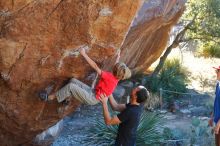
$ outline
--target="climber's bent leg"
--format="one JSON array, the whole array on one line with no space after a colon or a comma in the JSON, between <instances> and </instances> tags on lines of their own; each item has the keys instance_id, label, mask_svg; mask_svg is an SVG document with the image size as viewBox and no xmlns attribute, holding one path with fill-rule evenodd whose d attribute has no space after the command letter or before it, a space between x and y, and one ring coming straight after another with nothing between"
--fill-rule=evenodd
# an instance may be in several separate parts
<instances>
[{"instance_id":1,"label":"climber's bent leg","mask_svg":"<svg viewBox=\"0 0 220 146\"><path fill-rule=\"evenodd\" d=\"M87 90L89 90L87 91L92 90L91 87L80 81L74 78L73 78L69 81L72 83L73 83L77 85L83 89Z\"/></svg>"},{"instance_id":2,"label":"climber's bent leg","mask_svg":"<svg viewBox=\"0 0 220 146\"><path fill-rule=\"evenodd\" d=\"M77 85L77 84L71 82L69 83L59 90L56 94L56 95L58 102L62 102L63 101L68 97L72 96L78 100L82 103L90 105L94 105L98 103L100 101L96 100L94 91L90 88L87 88L87 90L84 89Z\"/></svg>"}]
</instances>

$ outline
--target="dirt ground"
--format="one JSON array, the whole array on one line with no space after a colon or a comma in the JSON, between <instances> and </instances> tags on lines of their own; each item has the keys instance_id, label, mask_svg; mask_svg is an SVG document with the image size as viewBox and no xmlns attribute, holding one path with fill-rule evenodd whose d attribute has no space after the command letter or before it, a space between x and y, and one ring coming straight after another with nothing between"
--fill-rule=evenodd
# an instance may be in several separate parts
<instances>
[{"instance_id":1,"label":"dirt ground","mask_svg":"<svg viewBox=\"0 0 220 146\"><path fill-rule=\"evenodd\" d=\"M53 144L52 146L86 146L81 143L82 140L85 139L86 132L86 129L90 128L93 126L94 126L91 121L102 116L102 109L101 104L97 104L99 105L89 106L83 105L75 112L71 115L65 118L64 121L64 128L62 132L58 138Z\"/></svg>"}]
</instances>

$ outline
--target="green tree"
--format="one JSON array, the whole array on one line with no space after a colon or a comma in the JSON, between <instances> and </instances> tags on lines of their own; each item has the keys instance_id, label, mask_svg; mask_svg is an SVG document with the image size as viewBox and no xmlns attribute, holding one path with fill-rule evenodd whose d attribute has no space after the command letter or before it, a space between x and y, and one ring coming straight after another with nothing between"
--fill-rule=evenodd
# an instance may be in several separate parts
<instances>
[{"instance_id":1,"label":"green tree","mask_svg":"<svg viewBox=\"0 0 220 146\"><path fill-rule=\"evenodd\" d=\"M185 42L192 41L197 43L198 50L200 54L206 57L220 57L220 1L218 0L189 0L186 6L186 10L181 20L182 24L186 23L192 20L196 15L196 19L194 20L192 25L187 29L186 34L181 42Z\"/></svg>"},{"instance_id":2,"label":"green tree","mask_svg":"<svg viewBox=\"0 0 220 146\"><path fill-rule=\"evenodd\" d=\"M160 58L159 64L157 66L154 71L151 75L152 78L155 78L163 67L164 63L172 49L177 47L178 46L184 46L189 43L196 43L198 48L198 54L207 57L220 57L220 4L220 0L188 0L186 5L186 9L183 15L180 20L178 25L182 27L177 33L175 38L171 45L167 47L164 53Z\"/></svg>"}]
</instances>

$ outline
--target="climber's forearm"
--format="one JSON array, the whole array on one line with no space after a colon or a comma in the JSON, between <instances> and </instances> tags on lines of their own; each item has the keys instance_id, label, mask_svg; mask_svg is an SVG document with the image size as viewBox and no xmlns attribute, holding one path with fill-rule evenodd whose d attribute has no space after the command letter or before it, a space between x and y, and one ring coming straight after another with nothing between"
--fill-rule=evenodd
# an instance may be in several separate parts
<instances>
[{"instance_id":1,"label":"climber's forearm","mask_svg":"<svg viewBox=\"0 0 220 146\"><path fill-rule=\"evenodd\" d=\"M98 74L101 75L101 70L93 60L85 53L83 54L82 55L92 68L95 69Z\"/></svg>"},{"instance_id":2,"label":"climber's forearm","mask_svg":"<svg viewBox=\"0 0 220 146\"><path fill-rule=\"evenodd\" d=\"M119 50L117 53L116 63L118 63L120 59L120 55L121 51Z\"/></svg>"}]
</instances>

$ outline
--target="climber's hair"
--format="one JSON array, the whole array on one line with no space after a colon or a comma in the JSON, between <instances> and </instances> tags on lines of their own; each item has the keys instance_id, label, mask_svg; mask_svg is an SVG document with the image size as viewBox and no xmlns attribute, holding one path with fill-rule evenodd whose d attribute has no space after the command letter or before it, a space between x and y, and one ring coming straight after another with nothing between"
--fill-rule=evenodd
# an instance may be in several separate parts
<instances>
[{"instance_id":1,"label":"climber's hair","mask_svg":"<svg viewBox=\"0 0 220 146\"><path fill-rule=\"evenodd\" d=\"M113 68L113 74L117 79L121 80L130 78L131 74L130 70L124 63L118 62L120 63L116 63Z\"/></svg>"}]
</instances>

